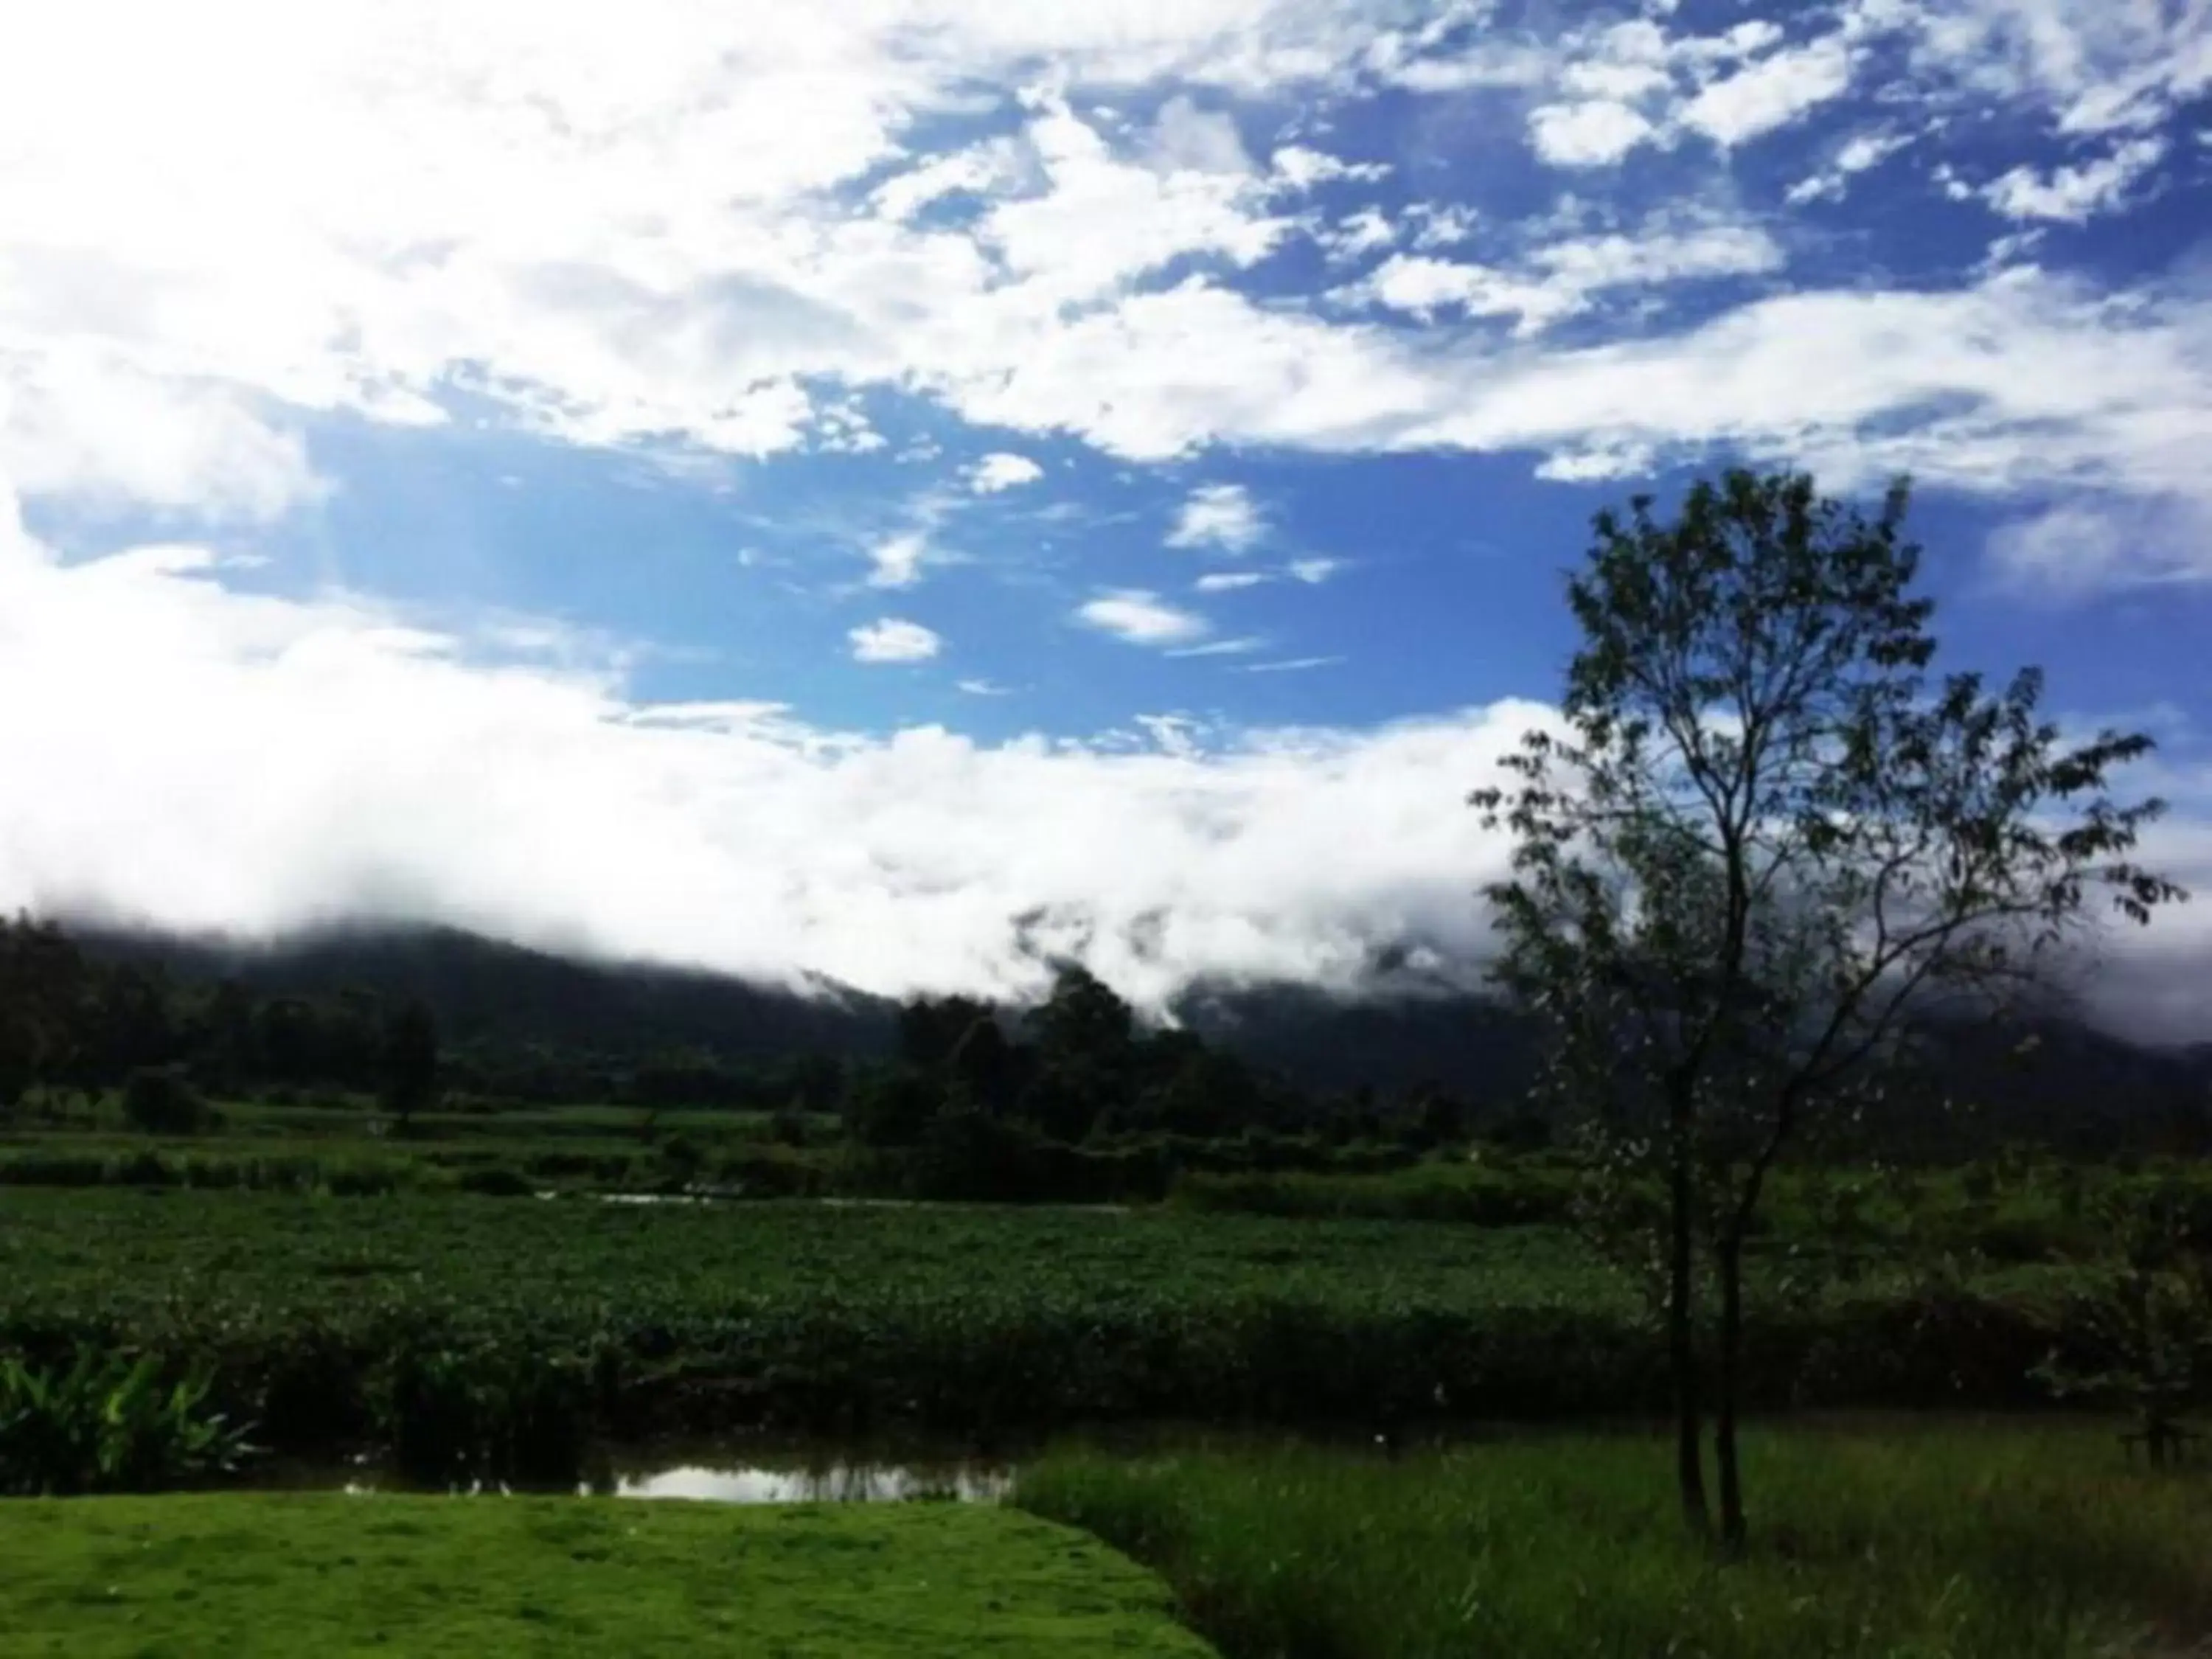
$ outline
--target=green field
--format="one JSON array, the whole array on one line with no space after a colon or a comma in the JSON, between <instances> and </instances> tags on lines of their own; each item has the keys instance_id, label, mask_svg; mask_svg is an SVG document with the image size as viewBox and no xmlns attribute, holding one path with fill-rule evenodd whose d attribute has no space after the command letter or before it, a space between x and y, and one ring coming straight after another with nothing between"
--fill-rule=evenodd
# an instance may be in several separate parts
<instances>
[{"instance_id":1,"label":"green field","mask_svg":"<svg viewBox=\"0 0 2212 1659\"><path fill-rule=\"evenodd\" d=\"M1160 1583L1091 1538L1010 1510L941 1504L753 1509L582 1499L465 1499L228 1494L0 1504L0 1652L83 1659L277 1659L374 1653L471 1659L725 1653L827 1659L956 1659L991 1654L1198 1659L1208 1650L1173 1620Z\"/></svg>"},{"instance_id":2,"label":"green field","mask_svg":"<svg viewBox=\"0 0 2212 1659\"><path fill-rule=\"evenodd\" d=\"M378 1199L102 1188L0 1195L0 1347L58 1357L78 1341L215 1365L223 1402L278 1447L402 1446L411 1429L450 1421L417 1449L434 1469L471 1459L513 1426L540 1439L550 1469L583 1435L720 1431L757 1423L839 1431L897 1421L969 1433L1146 1419L1355 1427L1438 1412L1455 1419L1540 1419L1646 1410L1664 1399L1659 1357L1634 1296L1567 1232L1411 1222L1288 1220L1235 1214L817 1204L655 1205L404 1194ZM2034 1404L2027 1372L2064 1323L2071 1268L1993 1265L1930 1287L1907 1265L1891 1263L1793 1300L1769 1273L1751 1359L1753 1395L1770 1404Z\"/></svg>"},{"instance_id":3,"label":"green field","mask_svg":"<svg viewBox=\"0 0 2212 1659\"><path fill-rule=\"evenodd\" d=\"M2107 1431L1933 1427L1890 1421L1875 1431L1755 1432L1746 1445L1754 1528L1747 1558L1724 1565L1685 1536L1672 1497L1668 1447L1646 1437L1540 1437L1395 1461L1301 1448L1143 1458L1048 1457L1019 1477L1016 1502L1102 1535L1170 1580L1190 1622L1235 1659L1446 1659L1492 1654L1519 1659L2094 1659L2197 1653L2212 1626L2212 1480L2126 1469Z\"/></svg>"}]
</instances>

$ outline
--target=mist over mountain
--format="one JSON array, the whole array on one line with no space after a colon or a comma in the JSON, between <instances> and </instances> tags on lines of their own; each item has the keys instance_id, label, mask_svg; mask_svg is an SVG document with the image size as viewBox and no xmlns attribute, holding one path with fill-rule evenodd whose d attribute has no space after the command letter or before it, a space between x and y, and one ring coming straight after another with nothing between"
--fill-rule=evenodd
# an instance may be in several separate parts
<instances>
[{"instance_id":1,"label":"mist over mountain","mask_svg":"<svg viewBox=\"0 0 2212 1659\"><path fill-rule=\"evenodd\" d=\"M447 928L364 927L325 930L268 943L100 928L76 932L90 953L206 982L233 978L256 994L317 999L364 994L388 1002L422 999L450 1042L489 1049L582 1051L629 1062L680 1049L743 1064L821 1054L848 1060L879 1059L894 1049L897 1003L822 980L797 991L705 971L562 957ZM1364 1089L1387 1099L1443 1090L1493 1122L1521 1113L1536 1058L1532 1030L1522 1016L1469 988L1470 975L1415 951L1384 956L1359 995L1292 983L1197 982L1172 1002L1171 1017L1207 1040L1311 1096L1348 1095ZM1995 1025L1971 1019L1929 1024L1920 1062L1897 1091L1891 1111L1924 1124L1941 1101L1960 1134L1978 1138L2022 1133L2084 1145L2116 1145L2147 1127L2175 1128L2185 1141L2212 1120L2212 1045L2145 1046L2058 1012Z\"/></svg>"}]
</instances>

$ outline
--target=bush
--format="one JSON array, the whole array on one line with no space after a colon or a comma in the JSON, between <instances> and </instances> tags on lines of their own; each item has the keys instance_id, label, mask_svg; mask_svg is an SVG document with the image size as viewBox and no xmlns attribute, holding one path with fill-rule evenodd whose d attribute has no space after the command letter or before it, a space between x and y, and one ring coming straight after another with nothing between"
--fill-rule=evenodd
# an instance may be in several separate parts
<instances>
[{"instance_id":1,"label":"bush","mask_svg":"<svg viewBox=\"0 0 2212 1659\"><path fill-rule=\"evenodd\" d=\"M582 1463L590 1401L586 1366L573 1360L489 1345L477 1347L411 1346L392 1356L371 1383L370 1406L374 1426L403 1473L423 1480L510 1480L541 1482L574 1480Z\"/></svg>"},{"instance_id":2,"label":"bush","mask_svg":"<svg viewBox=\"0 0 2212 1659\"><path fill-rule=\"evenodd\" d=\"M136 1360L83 1347L66 1370L38 1369L14 1356L0 1361L0 1494L41 1496L98 1492L148 1492L231 1472L252 1452L243 1431L207 1407L210 1376L203 1370L164 1385L160 1361L152 1355Z\"/></svg>"},{"instance_id":3,"label":"bush","mask_svg":"<svg viewBox=\"0 0 2212 1659\"><path fill-rule=\"evenodd\" d=\"M494 1197L525 1197L532 1195L535 1190L533 1184L519 1171L503 1165L464 1170L456 1180L460 1191Z\"/></svg>"},{"instance_id":4,"label":"bush","mask_svg":"<svg viewBox=\"0 0 2212 1659\"><path fill-rule=\"evenodd\" d=\"M122 1094L122 1113L131 1127L143 1133L158 1134L191 1134L215 1126L215 1114L181 1070L171 1067L148 1067L132 1072Z\"/></svg>"}]
</instances>

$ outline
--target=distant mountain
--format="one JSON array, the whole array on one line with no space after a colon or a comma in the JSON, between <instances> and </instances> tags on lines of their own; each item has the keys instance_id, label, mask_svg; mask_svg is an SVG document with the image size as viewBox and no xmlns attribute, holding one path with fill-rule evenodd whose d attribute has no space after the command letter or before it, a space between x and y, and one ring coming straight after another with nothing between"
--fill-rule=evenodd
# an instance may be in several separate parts
<instances>
[{"instance_id":1,"label":"distant mountain","mask_svg":"<svg viewBox=\"0 0 2212 1659\"><path fill-rule=\"evenodd\" d=\"M568 958L447 928L348 929L304 934L269 945L215 939L75 930L88 951L164 969L176 977L210 981L234 978L258 994L321 997L361 990L390 1000L421 998L449 1041L493 1045L539 1045L628 1056L673 1048L702 1048L739 1062L811 1053L872 1056L891 1048L896 1004L825 982L811 995L705 971Z\"/></svg>"},{"instance_id":2,"label":"distant mountain","mask_svg":"<svg viewBox=\"0 0 2212 1659\"><path fill-rule=\"evenodd\" d=\"M802 993L703 971L568 958L445 928L336 929L273 945L77 930L88 951L203 981L234 977L258 993L329 998L349 990L427 1001L450 1041L496 1047L537 1046L625 1058L691 1048L742 1063L818 1053L866 1059L893 1049L896 1005L825 981ZM1509 1009L1440 979L1391 974L1375 994L1352 998L1300 985L1195 985L1174 1005L1175 1017L1212 1042L1315 1095L1347 1093L1364 1085L1387 1098L1439 1087L1485 1112L1512 1112L1524 1097L1535 1053L1529 1025ZM1949 1122L1964 1139L2021 1133L2092 1147L2136 1139L2148 1125L2178 1144L2198 1144L2212 1126L2212 1048L2147 1049L2075 1021L2053 1017L1996 1028L1971 1023L1930 1025L1921 1062L1887 1110L1917 1133ZM1939 1121L1930 1109L1939 1097L1968 1109Z\"/></svg>"}]
</instances>

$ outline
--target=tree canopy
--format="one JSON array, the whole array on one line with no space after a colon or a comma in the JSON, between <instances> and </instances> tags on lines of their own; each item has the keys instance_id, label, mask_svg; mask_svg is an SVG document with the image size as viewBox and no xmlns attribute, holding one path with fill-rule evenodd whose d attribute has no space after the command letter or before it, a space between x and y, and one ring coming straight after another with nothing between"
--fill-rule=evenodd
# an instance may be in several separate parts
<instances>
[{"instance_id":1,"label":"tree canopy","mask_svg":"<svg viewBox=\"0 0 2212 1659\"><path fill-rule=\"evenodd\" d=\"M2107 775L2151 750L2148 737L2106 730L2077 739L2040 713L2042 676L2028 669L1998 688L1971 671L1936 674L1932 602L1915 591L1921 551L1904 533L1909 493L1900 482L1873 513L1820 495L1809 477L1736 471L1693 487L1671 520L1645 495L1597 516L1589 560L1568 581L1568 602L1581 632L1555 729L1532 732L1508 762L1509 784L1476 793L1474 803L1516 842L1511 875L1486 890L1503 943L1496 978L1547 1026L1549 1090L1579 1115L1605 1160L1647 1165L1668 1195L1661 1249L1680 1431L1680 1486L1692 1525L1706 1527L1698 1303L1701 1255L1708 1255L1720 1305L1713 1379L1723 1536L1740 1542L1745 1528L1735 1438L1735 1366L1741 1336L1741 1252L1772 1164L1809 1125L1880 1093L1925 1012L1992 1010L2046 980L2057 947L2087 938L2097 896L2138 923L2180 892L2130 855L2160 802L2115 800Z\"/></svg>"}]
</instances>

